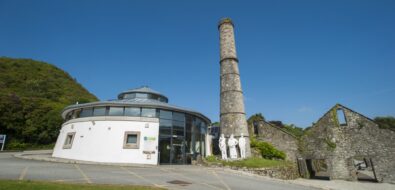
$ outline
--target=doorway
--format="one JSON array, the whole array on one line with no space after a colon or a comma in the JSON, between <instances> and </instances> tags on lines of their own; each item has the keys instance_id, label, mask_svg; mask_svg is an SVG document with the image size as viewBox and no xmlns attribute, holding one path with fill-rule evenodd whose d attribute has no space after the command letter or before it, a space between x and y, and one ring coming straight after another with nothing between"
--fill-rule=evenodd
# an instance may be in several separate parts
<instances>
[{"instance_id":1,"label":"doorway","mask_svg":"<svg viewBox=\"0 0 395 190\"><path fill-rule=\"evenodd\" d=\"M360 181L373 182L377 182L377 179L375 171L374 166L373 160L371 158L361 157L354 157L353 160L353 164L356 172L357 180Z\"/></svg>"},{"instance_id":2,"label":"doorway","mask_svg":"<svg viewBox=\"0 0 395 190\"><path fill-rule=\"evenodd\" d=\"M185 164L185 143L184 130L184 126L180 126L172 125L174 126L160 128L159 143L159 163L162 164Z\"/></svg>"}]
</instances>

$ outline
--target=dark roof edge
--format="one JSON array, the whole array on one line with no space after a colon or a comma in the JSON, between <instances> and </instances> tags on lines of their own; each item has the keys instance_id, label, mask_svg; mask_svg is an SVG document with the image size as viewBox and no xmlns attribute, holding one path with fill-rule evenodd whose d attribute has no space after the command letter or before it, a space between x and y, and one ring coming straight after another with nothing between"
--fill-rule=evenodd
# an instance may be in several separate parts
<instances>
[{"instance_id":1,"label":"dark roof edge","mask_svg":"<svg viewBox=\"0 0 395 190\"><path fill-rule=\"evenodd\" d=\"M297 139L299 138L297 137L293 134L292 134L289 132L277 126L266 121L262 120L263 122L268 124L273 127L280 130L285 133L292 136L293 137Z\"/></svg>"}]
</instances>

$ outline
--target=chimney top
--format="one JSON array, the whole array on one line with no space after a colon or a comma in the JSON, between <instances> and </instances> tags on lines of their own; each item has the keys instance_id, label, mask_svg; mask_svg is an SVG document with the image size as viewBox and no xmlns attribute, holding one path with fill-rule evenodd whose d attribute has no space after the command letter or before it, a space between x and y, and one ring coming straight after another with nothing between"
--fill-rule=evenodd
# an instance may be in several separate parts
<instances>
[{"instance_id":1,"label":"chimney top","mask_svg":"<svg viewBox=\"0 0 395 190\"><path fill-rule=\"evenodd\" d=\"M223 18L219 21L218 26L219 29L221 25L226 23L229 24L231 24L234 28L234 26L233 22L230 18L227 17Z\"/></svg>"}]
</instances>

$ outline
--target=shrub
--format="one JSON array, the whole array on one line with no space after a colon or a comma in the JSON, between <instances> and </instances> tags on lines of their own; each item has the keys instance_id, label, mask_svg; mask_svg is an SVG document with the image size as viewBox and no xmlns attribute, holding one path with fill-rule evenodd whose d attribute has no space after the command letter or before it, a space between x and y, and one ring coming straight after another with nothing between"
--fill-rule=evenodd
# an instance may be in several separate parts
<instances>
[{"instance_id":1,"label":"shrub","mask_svg":"<svg viewBox=\"0 0 395 190\"><path fill-rule=\"evenodd\" d=\"M216 162L217 161L217 157L213 155L209 155L211 156L207 156L205 159L209 162Z\"/></svg>"},{"instance_id":2,"label":"shrub","mask_svg":"<svg viewBox=\"0 0 395 190\"><path fill-rule=\"evenodd\" d=\"M259 150L263 158L270 159L280 159L284 160L286 158L286 154L284 152L277 149L272 145L266 142L260 141L258 141L254 139L252 139L251 142L251 147Z\"/></svg>"}]
</instances>

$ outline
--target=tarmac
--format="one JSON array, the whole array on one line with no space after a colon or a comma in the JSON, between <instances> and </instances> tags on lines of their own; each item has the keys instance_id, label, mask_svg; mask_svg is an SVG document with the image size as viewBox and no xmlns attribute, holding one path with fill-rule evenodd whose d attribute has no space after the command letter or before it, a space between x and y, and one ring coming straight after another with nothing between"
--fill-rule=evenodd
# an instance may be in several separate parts
<instances>
[{"instance_id":1,"label":"tarmac","mask_svg":"<svg viewBox=\"0 0 395 190\"><path fill-rule=\"evenodd\" d=\"M0 153L0 179L27 180L32 180L74 183L116 184L131 185L141 185L161 187L169 189L178 189L193 190L204 189L227 190L236 189L255 190L262 189L279 190L292 189L296 190L317 189L331 189L348 190L353 189L364 190L372 189L395 190L395 185L384 183L365 183L336 180L327 181L302 179L292 180L283 180L270 178L224 168L222 169L188 165L162 165L158 166L144 165L118 164L108 164L53 158L50 150L46 151L6 152Z\"/></svg>"}]
</instances>

